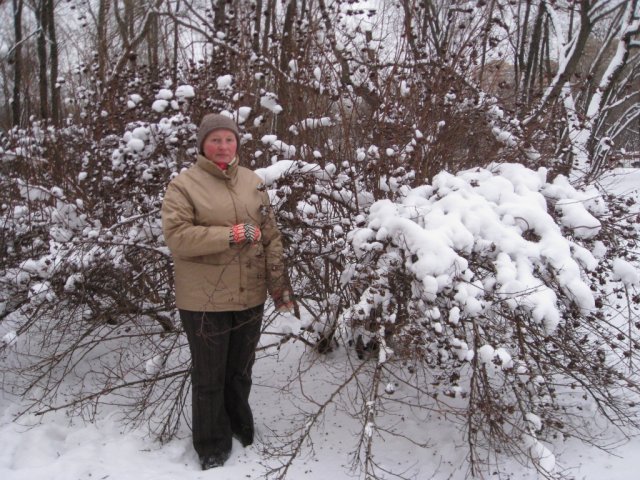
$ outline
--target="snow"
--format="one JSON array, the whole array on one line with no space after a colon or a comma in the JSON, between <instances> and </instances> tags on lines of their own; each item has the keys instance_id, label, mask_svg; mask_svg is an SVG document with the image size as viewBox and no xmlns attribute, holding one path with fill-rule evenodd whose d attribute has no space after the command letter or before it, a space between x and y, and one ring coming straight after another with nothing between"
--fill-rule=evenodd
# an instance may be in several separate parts
<instances>
[{"instance_id":1,"label":"snow","mask_svg":"<svg viewBox=\"0 0 640 480\"><path fill-rule=\"evenodd\" d=\"M539 441L534 436L530 436L525 439L525 444L528 448L531 456L538 464L543 471L549 474L553 474L556 466L556 458L546 446Z\"/></svg>"},{"instance_id":2,"label":"snow","mask_svg":"<svg viewBox=\"0 0 640 480\"><path fill-rule=\"evenodd\" d=\"M525 308L531 311L534 319L543 324L548 333L552 334L560 323L561 313L557 308L557 296L535 276L536 266L547 262L556 268L564 289L586 313L594 308L594 297L582 277L582 266L593 267L598 261L584 249L575 249L573 244L564 237L555 221L549 214L543 194L550 196L545 184L546 170L530 171L519 165L502 165L487 169L474 169L455 176L444 172L435 176L432 185L413 189L398 204L387 200L378 201L370 207L369 224L362 231L351 233L354 248L363 252L374 247L375 242L390 240L403 245L418 258L409 266L416 278L421 279L428 300L433 301L444 288L456 283L456 278L470 267L461 252L477 252L485 255L495 248L499 252L494 261L497 282L496 291L512 309ZM588 237L599 229L599 224L583 205L583 193L564 184L562 208L571 213L563 217L564 226L571 229L577 237ZM480 295L481 289L470 295L461 288L458 298L469 314L479 313L483 308L476 298ZM522 233L532 231L540 238L536 241L527 240Z\"/></svg>"},{"instance_id":3,"label":"snow","mask_svg":"<svg viewBox=\"0 0 640 480\"><path fill-rule=\"evenodd\" d=\"M266 135L261 138L262 143L269 146L272 151L282 154L286 158L295 158L296 150L295 146L290 145L280 140L274 135Z\"/></svg>"},{"instance_id":4,"label":"snow","mask_svg":"<svg viewBox=\"0 0 640 480\"><path fill-rule=\"evenodd\" d=\"M130 94L129 97L128 104L129 108L133 108L143 101L143 99L141 95L137 94Z\"/></svg>"},{"instance_id":5,"label":"snow","mask_svg":"<svg viewBox=\"0 0 640 480\"><path fill-rule=\"evenodd\" d=\"M6 480L65 480L79 478L131 480L211 479L216 480L259 479L269 466L274 467L279 462L262 451L274 441L277 434L285 432L308 404L301 390L288 383L299 367L309 369L310 377L303 390L308 399L324 399L323 389L340 378L339 366L344 360L339 352L330 359L338 364L335 370L328 371L325 362L309 360L297 363L305 348L299 343L286 343L278 352L260 356L254 370L254 384L251 400L256 420L257 442L244 449L234 438L231 457L223 467L202 473L187 428L183 428L176 439L162 445L151 440L141 431L128 429L118 422L119 412L115 410L91 423L56 412L43 417L22 417L16 422L11 421L20 409L6 395L0 399L0 477ZM381 465L406 470L407 478L465 480L469 479L464 450L459 443L457 427L447 420L433 415L425 428L425 420L418 412L397 407L393 414L402 416L403 430L411 434L418 434L428 440L424 449L390 436L375 456ZM525 445L548 471L559 468L570 471L575 479L636 480L635 460L640 441L621 443L610 430L605 432L612 442L618 442L615 456L573 441L559 444L559 453L552 454L549 446L534 438L541 422L532 412L526 415L533 430ZM356 448L363 425L340 409L332 409L319 432L311 437L314 448L293 464L286 478L316 480L353 478L349 471L350 455ZM524 480L544 480L543 476L512 461L505 461L500 470L505 478ZM387 395L403 398L403 384L387 381L382 387ZM363 433L377 439L377 429L385 425L368 422Z\"/></svg>"},{"instance_id":6,"label":"snow","mask_svg":"<svg viewBox=\"0 0 640 480\"><path fill-rule=\"evenodd\" d=\"M143 150L145 146L145 144L143 140L138 138L132 138L127 142L127 147L131 150L135 152L139 152Z\"/></svg>"},{"instance_id":7,"label":"snow","mask_svg":"<svg viewBox=\"0 0 640 480\"><path fill-rule=\"evenodd\" d=\"M181 85L176 88L175 95L175 97L180 99L191 98L195 97L195 92L194 88L190 85Z\"/></svg>"},{"instance_id":8,"label":"snow","mask_svg":"<svg viewBox=\"0 0 640 480\"><path fill-rule=\"evenodd\" d=\"M131 133L132 138L136 138L144 141L148 140L150 132L148 128L146 127L136 127Z\"/></svg>"},{"instance_id":9,"label":"snow","mask_svg":"<svg viewBox=\"0 0 640 480\"><path fill-rule=\"evenodd\" d=\"M488 372L495 372L496 368L509 369L513 368L513 363L512 358L506 349L501 347L496 349L489 345L484 345L478 349L477 356L479 361L486 366Z\"/></svg>"},{"instance_id":10,"label":"snow","mask_svg":"<svg viewBox=\"0 0 640 480\"><path fill-rule=\"evenodd\" d=\"M401 94L404 98L405 97L409 96L411 92L410 87L406 80L402 80L404 81L401 81Z\"/></svg>"},{"instance_id":11,"label":"snow","mask_svg":"<svg viewBox=\"0 0 640 480\"><path fill-rule=\"evenodd\" d=\"M640 275L636 267L635 268L632 264L621 258L617 258L613 260L613 269L614 279L619 280L627 286L631 286L636 285L640 282Z\"/></svg>"},{"instance_id":12,"label":"snow","mask_svg":"<svg viewBox=\"0 0 640 480\"><path fill-rule=\"evenodd\" d=\"M2 341L2 343L6 346L10 346L15 344L17 340L18 335L17 334L14 330L11 330L3 336Z\"/></svg>"},{"instance_id":13,"label":"snow","mask_svg":"<svg viewBox=\"0 0 640 480\"><path fill-rule=\"evenodd\" d=\"M71 292L76 291L77 285L78 284L82 283L83 279L83 278L82 274L77 273L68 277L67 281L65 283L64 290L68 292Z\"/></svg>"},{"instance_id":14,"label":"snow","mask_svg":"<svg viewBox=\"0 0 640 480\"><path fill-rule=\"evenodd\" d=\"M168 101L163 99L158 99L160 100L155 100L152 105L152 109L157 112L159 113L163 113L168 107L169 106L169 102Z\"/></svg>"},{"instance_id":15,"label":"snow","mask_svg":"<svg viewBox=\"0 0 640 480\"><path fill-rule=\"evenodd\" d=\"M273 93L267 91L260 99L260 105L264 108L271 111L272 113L276 114L280 113L283 109L277 102L277 96Z\"/></svg>"},{"instance_id":16,"label":"snow","mask_svg":"<svg viewBox=\"0 0 640 480\"><path fill-rule=\"evenodd\" d=\"M328 127L334 125L330 117L322 117L320 118L308 118L301 121L296 125L290 126L289 130L297 134L301 131L309 130L318 128L323 127Z\"/></svg>"},{"instance_id":17,"label":"snow","mask_svg":"<svg viewBox=\"0 0 640 480\"><path fill-rule=\"evenodd\" d=\"M161 100L171 100L173 97L173 93L171 90L167 89L161 89L157 92L156 97L156 99Z\"/></svg>"},{"instance_id":18,"label":"snow","mask_svg":"<svg viewBox=\"0 0 640 480\"><path fill-rule=\"evenodd\" d=\"M238 124L242 124L246 122L250 115L252 110L250 107L242 107L238 108L237 113L234 117L234 118Z\"/></svg>"},{"instance_id":19,"label":"snow","mask_svg":"<svg viewBox=\"0 0 640 480\"><path fill-rule=\"evenodd\" d=\"M165 359L163 355L157 355L152 358L148 359L145 363L145 369L146 373L150 376L156 375L161 372L162 368L165 363Z\"/></svg>"},{"instance_id":20,"label":"snow","mask_svg":"<svg viewBox=\"0 0 640 480\"><path fill-rule=\"evenodd\" d=\"M217 86L218 90L225 90L230 89L233 82L233 78L232 75L225 75L217 78L216 83L217 81Z\"/></svg>"}]
</instances>

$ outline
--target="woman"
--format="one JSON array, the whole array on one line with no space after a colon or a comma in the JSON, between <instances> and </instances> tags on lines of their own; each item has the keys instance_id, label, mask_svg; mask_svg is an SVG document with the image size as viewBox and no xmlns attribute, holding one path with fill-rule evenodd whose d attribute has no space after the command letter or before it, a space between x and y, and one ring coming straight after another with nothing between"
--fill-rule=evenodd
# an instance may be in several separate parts
<instances>
[{"instance_id":1,"label":"woman","mask_svg":"<svg viewBox=\"0 0 640 480\"><path fill-rule=\"evenodd\" d=\"M230 457L233 435L245 446L253 443L254 423L248 399L251 387L251 373L260 332L264 305L268 291L279 311L291 310L292 304L282 259L282 242L269 201L260 178L252 171L238 165L239 131L234 121L224 115L208 114L202 120L197 134L198 156L195 164L172 180L166 190L162 208L163 233L174 260L176 303L189 344L192 360L192 422L193 444L199 456L203 470L222 465Z\"/></svg>"}]
</instances>

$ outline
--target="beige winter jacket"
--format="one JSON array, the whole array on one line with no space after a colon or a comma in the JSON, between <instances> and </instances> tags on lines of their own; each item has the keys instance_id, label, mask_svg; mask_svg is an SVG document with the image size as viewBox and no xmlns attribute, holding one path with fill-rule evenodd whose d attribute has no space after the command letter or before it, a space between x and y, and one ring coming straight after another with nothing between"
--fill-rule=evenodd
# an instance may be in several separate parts
<instances>
[{"instance_id":1,"label":"beige winter jacket","mask_svg":"<svg viewBox=\"0 0 640 480\"><path fill-rule=\"evenodd\" d=\"M263 182L253 171L237 165L237 158L224 172L203 156L199 155L196 164L173 179L167 187L162 208L162 223L165 240L174 259L176 304L178 308L193 311L238 311L253 307L265 302L267 293L286 288L287 283L282 260L282 242L269 201L268 195L261 186ZM248 244L241 246L230 246L229 237L230 226L242 223L258 224L262 232L262 240L257 244Z\"/></svg>"}]
</instances>

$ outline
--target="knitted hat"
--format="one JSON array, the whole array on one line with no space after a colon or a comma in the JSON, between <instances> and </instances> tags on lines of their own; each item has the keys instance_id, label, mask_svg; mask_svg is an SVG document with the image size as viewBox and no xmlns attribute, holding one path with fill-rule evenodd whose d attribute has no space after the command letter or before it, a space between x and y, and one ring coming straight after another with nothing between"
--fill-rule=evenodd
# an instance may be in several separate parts
<instances>
[{"instance_id":1,"label":"knitted hat","mask_svg":"<svg viewBox=\"0 0 640 480\"><path fill-rule=\"evenodd\" d=\"M207 114L202 118L197 135L198 152L202 153L202 144L209 133L215 130L221 129L230 130L235 136L239 147L240 144L240 137L237 125L231 118L220 114Z\"/></svg>"}]
</instances>

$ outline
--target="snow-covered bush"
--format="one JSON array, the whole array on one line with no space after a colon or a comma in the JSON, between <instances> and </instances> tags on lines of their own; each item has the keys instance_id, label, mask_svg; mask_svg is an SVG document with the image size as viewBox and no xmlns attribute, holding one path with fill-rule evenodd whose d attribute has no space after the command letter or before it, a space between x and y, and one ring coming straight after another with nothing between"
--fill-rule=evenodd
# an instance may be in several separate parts
<instances>
[{"instance_id":1,"label":"snow-covered bush","mask_svg":"<svg viewBox=\"0 0 640 480\"><path fill-rule=\"evenodd\" d=\"M127 125L121 137L110 135L93 142L89 129L73 127L39 133L37 124L31 131L9 132L15 147L5 159L3 181L13 186L3 191L3 261L0 273L2 330L10 339L3 353L4 388L28 399L28 411L43 412L67 407L88 418L96 414L95 405L118 403L117 398L127 399L123 414L137 417L148 408L163 409L163 394L177 377L176 390L185 395L184 378L189 369L187 356L180 357L179 332L175 327L170 255L163 243L159 212L164 185L180 166L176 151L191 146L193 127L181 114L152 124L138 122ZM180 412L168 410L154 417L162 423L152 428L160 437L170 437L179 420ZM149 362L160 357L164 368L149 369ZM166 404L176 405L173 396Z\"/></svg>"},{"instance_id":2,"label":"snow-covered bush","mask_svg":"<svg viewBox=\"0 0 640 480\"><path fill-rule=\"evenodd\" d=\"M359 344L374 349L377 363L394 375L398 365L384 366L395 357L410 368L422 368L429 381L423 387L433 398L434 405L464 417L470 445L512 453L524 453L535 459L540 448L538 437L546 440L555 435L568 435L579 426L580 411L594 401L610 419L623 426L637 415L624 392L638 394L633 373L624 357L637 357L634 334L620 336L618 322L602 322L596 305L603 297L591 288L599 260L591 252L599 247L601 256L605 250L597 239L601 226L596 217L606 213L606 207L595 192L575 191L562 176L547 184L546 170L530 171L521 166L508 164L453 174L439 173L430 185L407 190L400 202L380 201L371 206L366 225L348 234L356 261L343 283L360 285L359 299L344 312L342 325L347 333L363 339ZM550 457L537 464L552 473ZM530 416L540 419L537 428L531 428ZM418 376L408 375L409 381L417 382ZM606 386L606 390L592 389L594 385Z\"/></svg>"},{"instance_id":3,"label":"snow-covered bush","mask_svg":"<svg viewBox=\"0 0 640 480\"><path fill-rule=\"evenodd\" d=\"M307 333L322 353L343 345L362 361L371 363L370 377L352 377L363 393L362 404L372 405L363 420L365 438L383 422L397 385L421 398L423 408L451 413L465 428L473 469L479 473L498 451L531 460L545 474L554 473L554 456L544 443L576 435L597 440L582 424L597 409L619 427L637 424L637 374L633 364L638 361L638 295L629 301L626 314L609 304L613 292L637 286L636 268L620 257L630 256L637 245L637 230L628 228L624 237L612 237L620 202L612 197L609 204L595 188L576 190L562 175L549 180L546 168L531 170L517 164L493 165L452 174L442 171L429 185L409 186L411 175L380 180L396 187L386 189L395 199L374 200L373 194L361 189L366 170L347 164L322 168L302 162L280 162L259 172L272 190L285 232L291 236L290 252L301 303L313 314Z\"/></svg>"},{"instance_id":4,"label":"snow-covered bush","mask_svg":"<svg viewBox=\"0 0 640 480\"><path fill-rule=\"evenodd\" d=\"M306 113L278 109L277 95L263 88L253 104L237 92L246 80L223 75L203 103L218 106L238 121L242 131L241 156L263 177L283 232L302 328L278 332L272 309L266 309L265 334L278 333L277 348L293 337L310 346L309 358L321 352L348 374L328 398L348 403L363 426L355 457L369 477L381 475L373 460L374 443L383 429L421 445L429 437L414 438L386 425L385 415L403 390L403 402L414 408L447 416L464 428L473 472L484 471L498 452L516 455L550 475L555 471L551 442L569 435L597 441L582 421L596 409L616 424L627 426L636 422L638 341L635 207L592 187L579 189L543 167L525 168L539 157L521 146L518 129L489 98L470 103L443 88L427 90L369 111L360 124L337 108ZM185 85L174 90L163 88L145 98L131 89L122 97L129 110L102 134L91 122L53 130L35 123L31 129L11 132L1 166L3 238L0 277L0 353L4 388L24 397L26 412L41 413L66 408L89 418L115 405L131 426L147 423L160 439L170 439L179 426L188 400L189 362L187 346L174 313L170 256L162 240L159 210L168 180L192 161L195 125L173 98L191 98L195 93ZM294 447L311 438L328 404L322 404L291 429L301 434L281 437ZM274 476L282 478L300 448L286 450L274 435L274 452L288 458ZM456 143L456 136L477 123L483 139ZM521 159L521 163L489 162L506 158Z\"/></svg>"}]
</instances>

